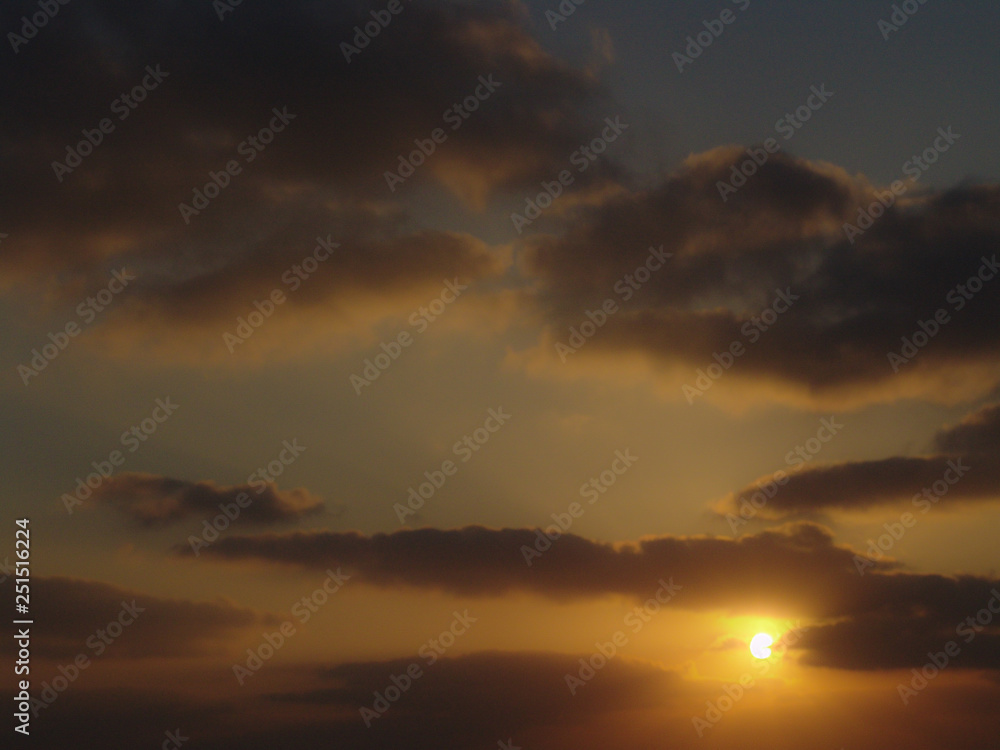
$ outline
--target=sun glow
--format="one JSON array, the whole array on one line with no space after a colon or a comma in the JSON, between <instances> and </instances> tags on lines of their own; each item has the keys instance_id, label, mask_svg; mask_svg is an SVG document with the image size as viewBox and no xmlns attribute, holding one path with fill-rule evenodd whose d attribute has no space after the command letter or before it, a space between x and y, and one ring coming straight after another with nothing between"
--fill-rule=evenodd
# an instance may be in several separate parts
<instances>
[{"instance_id":1,"label":"sun glow","mask_svg":"<svg viewBox=\"0 0 1000 750\"><path fill-rule=\"evenodd\" d=\"M754 657L758 659L765 659L771 656L771 651L770 647L774 642L773 637L766 633L757 633L751 640L749 646L751 652Z\"/></svg>"}]
</instances>

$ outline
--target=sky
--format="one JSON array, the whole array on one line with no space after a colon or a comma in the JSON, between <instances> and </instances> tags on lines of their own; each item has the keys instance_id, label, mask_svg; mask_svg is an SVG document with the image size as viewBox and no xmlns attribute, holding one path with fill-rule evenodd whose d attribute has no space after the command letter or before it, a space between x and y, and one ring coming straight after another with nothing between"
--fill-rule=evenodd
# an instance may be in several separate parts
<instances>
[{"instance_id":1,"label":"sky","mask_svg":"<svg viewBox=\"0 0 1000 750\"><path fill-rule=\"evenodd\" d=\"M16 743L31 747L378 748L745 748L749 742L781 748L984 748L1000 730L1000 577L995 550L1000 498L1000 157L999 12L993 3L606 2L570 0L310 2L14 0L1 8L0 295L3 508L0 583L7 608L3 690Z\"/></svg>"}]
</instances>

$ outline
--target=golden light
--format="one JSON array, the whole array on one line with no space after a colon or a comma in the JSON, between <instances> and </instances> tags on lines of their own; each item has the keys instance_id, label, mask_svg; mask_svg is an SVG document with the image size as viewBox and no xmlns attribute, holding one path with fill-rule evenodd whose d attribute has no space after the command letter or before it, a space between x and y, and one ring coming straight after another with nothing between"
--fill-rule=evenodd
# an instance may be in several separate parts
<instances>
[{"instance_id":1,"label":"golden light","mask_svg":"<svg viewBox=\"0 0 1000 750\"><path fill-rule=\"evenodd\" d=\"M753 656L758 659L765 659L771 657L771 651L770 647L775 640L768 633L758 633L750 640L750 650Z\"/></svg>"}]
</instances>

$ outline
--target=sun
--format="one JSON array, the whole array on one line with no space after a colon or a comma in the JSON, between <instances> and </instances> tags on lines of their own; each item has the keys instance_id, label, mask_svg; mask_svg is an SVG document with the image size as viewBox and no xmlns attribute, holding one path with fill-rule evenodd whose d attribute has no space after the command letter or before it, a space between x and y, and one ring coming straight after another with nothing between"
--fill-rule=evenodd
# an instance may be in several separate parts
<instances>
[{"instance_id":1,"label":"sun","mask_svg":"<svg viewBox=\"0 0 1000 750\"><path fill-rule=\"evenodd\" d=\"M765 659L771 657L771 651L770 647L775 640L768 633L758 633L751 639L749 647L753 656L758 659Z\"/></svg>"}]
</instances>

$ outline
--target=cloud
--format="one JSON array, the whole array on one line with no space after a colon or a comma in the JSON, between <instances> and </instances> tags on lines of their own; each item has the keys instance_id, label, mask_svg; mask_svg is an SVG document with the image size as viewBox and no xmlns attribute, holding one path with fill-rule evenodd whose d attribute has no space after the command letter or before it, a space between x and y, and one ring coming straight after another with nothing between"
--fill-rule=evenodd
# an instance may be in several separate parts
<instances>
[{"instance_id":1,"label":"cloud","mask_svg":"<svg viewBox=\"0 0 1000 750\"><path fill-rule=\"evenodd\" d=\"M497 597L519 590L557 599L596 597L615 594L646 600L662 580L679 587L669 606L701 611L813 618L816 632L798 645L813 663L855 669L881 669L924 664L927 648L991 601L1000 581L972 576L951 576L902 572L897 562L864 560L863 576L859 571L856 553L849 547L835 545L829 531L815 524L798 523L734 539L700 536L647 537L637 542L608 544L565 533L528 566L524 551L534 549L541 530L470 527L454 530L421 529L366 536L356 533L315 532L226 537L202 553L222 560L279 563L320 570L341 565L361 583L387 588L408 587L441 590L454 595ZM997 653L992 630L965 652L962 667L995 667ZM852 637L859 641L856 650L847 645ZM177 547L178 555L190 556L188 549ZM910 634L892 642L893 633Z\"/></svg>"},{"instance_id":2,"label":"cloud","mask_svg":"<svg viewBox=\"0 0 1000 750\"><path fill-rule=\"evenodd\" d=\"M976 605L968 601L961 603L966 610L927 612L894 612L872 613L849 620L816 626L806 631L793 649L805 650L805 663L818 666L858 670L917 668L931 662L931 657L936 654L939 664L944 664L943 654L948 664L961 669L1000 669L1000 591L984 598ZM974 618L983 609L992 620L990 628L984 628ZM949 643L953 643L950 653L945 650ZM990 613L989 606L999 611Z\"/></svg>"},{"instance_id":3,"label":"cloud","mask_svg":"<svg viewBox=\"0 0 1000 750\"><path fill-rule=\"evenodd\" d=\"M939 431L934 440L934 448L944 452L925 456L899 457L811 466L791 474L787 481L754 515L765 519L783 519L832 511L858 511L887 506L914 507L923 512L939 505L945 507L972 502L994 502L1000 499L1000 408L992 403L981 408L957 425ZM763 477L722 499L716 509L719 514L739 513L744 501L758 491L758 484L772 477Z\"/></svg>"},{"instance_id":4,"label":"cloud","mask_svg":"<svg viewBox=\"0 0 1000 750\"><path fill-rule=\"evenodd\" d=\"M12 113L2 140L3 168L23 176L18 190L7 192L2 210L9 222L4 258L9 267L44 272L56 258L61 266L97 261L137 247L150 251L166 242L174 256L179 246L211 238L211 231L252 219L257 211L294 201L300 205L340 196L391 198L383 173L398 167L397 156L414 150L414 139L428 139L434 128L445 128L450 138L414 180L434 178L472 201L496 189L529 186L553 173L586 134L580 120L602 95L595 78L552 57L527 33L515 5L474 6L459 2L410 3L375 40L348 63L339 45L355 38L355 26L371 20L366 9L351 3L267 2L241 8L220 22L211 4L137 5L115 0L61 8L58 20L18 56L19 73L0 82L4 97L33 103ZM234 158L245 167L190 230L183 226L176 207ZM66 158L66 146L75 143L105 117L115 127L73 173L58 182L49 163ZM274 107L287 109L294 119L265 146L249 164L238 145L270 123ZM491 75L502 85L475 112L444 119L445 112L474 93L481 77ZM159 65L165 76L123 120L120 97L148 77L145 67ZM20 10L4 6L4 28L19 26Z\"/></svg>"},{"instance_id":5,"label":"cloud","mask_svg":"<svg viewBox=\"0 0 1000 750\"><path fill-rule=\"evenodd\" d=\"M72 743L85 748L107 748L108 726L115 726L115 738L131 747L161 746L167 729L198 743L209 742L213 748L310 747L328 743L354 750L384 748L497 747L497 741L541 731L573 732L583 723L615 722L624 711L663 712L663 699L677 694L680 682L676 675L657 666L625 659L614 659L574 697L566 687L565 674L579 671L578 656L550 653L486 652L442 658L429 668L421 658L423 673L410 690L368 729L358 709L372 704L374 691L384 692L390 676L402 674L415 659L351 662L330 666L295 665L287 668L271 664L242 689L229 676L228 682L218 681L219 671L170 675L170 681L131 690L100 690L82 682L64 693L31 728L41 746L56 747ZM203 696L192 689L192 682L212 686Z\"/></svg>"},{"instance_id":6,"label":"cloud","mask_svg":"<svg viewBox=\"0 0 1000 750\"><path fill-rule=\"evenodd\" d=\"M172 747L166 733L191 740L222 731L227 735L237 735L246 730L232 725L231 716L234 703L220 701L211 696L198 698L181 695L184 686L182 677L179 684L167 685L161 678L136 687L95 688L84 678L59 695L56 701L41 711L30 727L32 742L41 748L73 747L83 750L101 750L113 742L124 747ZM32 684L36 697L43 689L41 679ZM203 672L196 677L205 683L207 675ZM13 689L3 697L15 696ZM51 683L51 676L43 679Z\"/></svg>"},{"instance_id":7,"label":"cloud","mask_svg":"<svg viewBox=\"0 0 1000 750\"><path fill-rule=\"evenodd\" d=\"M694 749L707 742L693 731L691 716L704 716L707 702L715 706L733 680L682 680L673 672L626 658L614 659L572 697L566 688L563 675L579 668L578 656L545 653L487 652L440 660L368 730L359 716L358 706L372 703L374 690L384 691L389 676L410 664L405 660L348 663L325 669L307 666L287 671L288 683L261 695L221 684L205 695L177 697L195 681L211 681L209 673L187 677L167 692L162 684L132 689L97 690L82 682L67 691L32 726L32 734L40 747L106 748L111 726L116 742L126 747L160 747L167 739L166 731L178 733L193 746L207 744L220 750L333 745L360 750L429 750L442 747L483 750L509 741L514 748L672 747ZM836 746L876 748L890 736L906 747L930 749L947 746L967 750L989 746L997 732L997 685L986 675L943 676L902 711L894 683L896 676L857 682L839 681L834 701L816 691L829 673L803 683L752 674L756 681L709 732L714 748L745 748L747 736L765 736L777 723L781 726L769 746L781 750L811 746L819 731ZM282 669L274 664L254 679L269 680ZM865 721L844 724L843 715L859 716ZM926 700L934 710L919 710Z\"/></svg>"},{"instance_id":8,"label":"cloud","mask_svg":"<svg viewBox=\"0 0 1000 750\"><path fill-rule=\"evenodd\" d=\"M935 437L935 445L940 451L953 455L988 455L1000 452L1000 404L990 404L969 415L960 424L941 430Z\"/></svg>"},{"instance_id":9,"label":"cloud","mask_svg":"<svg viewBox=\"0 0 1000 750\"><path fill-rule=\"evenodd\" d=\"M255 241L242 256L218 261L217 268L206 271L187 270L180 278L157 276L138 283L111 314L110 328L101 328L102 342L129 351L148 349L195 360L220 359L238 367L247 357L231 358L233 352L244 355L244 349L280 354L288 350L335 346L368 338L377 323L387 319L403 317L442 293L448 282L467 285L499 274L507 263L502 255L469 235L427 230L397 235L379 219L363 227L361 213L351 218L345 233L323 229L318 237L307 233L304 226L329 227L329 221L307 221L295 228L285 227ZM309 267L317 239L339 245L326 260ZM266 318L246 329L238 325L256 315L264 305ZM252 347L223 338L224 331L252 341ZM272 295L276 289L284 295L274 304Z\"/></svg>"},{"instance_id":10,"label":"cloud","mask_svg":"<svg viewBox=\"0 0 1000 750\"><path fill-rule=\"evenodd\" d=\"M814 407L833 404L844 407L911 396L950 401L983 394L998 382L995 369L1000 333L989 322L1000 314L997 294L955 291L988 264L984 275L995 276L995 254L1000 236L994 218L1000 203L1000 185L965 187L943 192L910 191L851 243L843 227L855 223L880 192L864 178L829 164L775 154L725 203L716 188L747 155L741 147L723 147L689 157L677 170L649 189L616 194L601 205L577 213L564 232L525 239L523 269L542 284L538 299L550 322L537 348L511 359L534 372L555 377L614 376L636 364L673 399L683 398L682 385L690 383L736 340L746 347L718 384L701 385L702 397L732 406L762 398ZM556 355L555 344L569 342L570 330L609 297L621 306L566 364ZM903 338L911 336L941 308L951 318L923 349L904 349ZM637 288L618 283L645 263L652 246L673 256ZM780 291L798 298L786 313L759 318ZM908 351L907 362L893 364L887 354Z\"/></svg>"},{"instance_id":11,"label":"cloud","mask_svg":"<svg viewBox=\"0 0 1000 750\"><path fill-rule=\"evenodd\" d=\"M359 582L382 587L411 587L436 589L463 596L499 596L516 589L554 598L597 597L610 594L647 598L662 578L683 587L670 605L686 609L766 612L823 617L855 616L891 605L947 609L961 590L968 589L968 602L985 597L993 582L983 579L961 579L896 572L896 563L878 562L860 577L852 548L835 545L829 530L815 524L797 523L736 539L702 536L652 536L636 542L602 543L565 533L539 556L532 553L547 542L540 529L491 529L475 526L452 530L426 528L365 536L358 533L312 532L225 537L202 554L229 561L273 562L320 570L339 565L351 570ZM191 556L188 549L178 546L177 555Z\"/></svg>"},{"instance_id":12,"label":"cloud","mask_svg":"<svg viewBox=\"0 0 1000 750\"><path fill-rule=\"evenodd\" d=\"M663 694L675 692L681 680L675 674L650 664L619 659L610 660L597 677L572 696L564 676L578 673L580 667L577 656L548 653L481 652L462 656L442 658L429 667L423 658L341 664L319 673L320 685L309 690L271 695L276 703L353 709L353 718L342 725L342 743L352 747L400 746L388 740L413 737L419 726L419 735L438 744L429 746L465 747L495 745L498 738L546 726L557 716L565 723L580 722L598 715L611 716L615 711L651 709L661 703ZM421 666L422 675L408 694L367 729L357 713L362 706L372 707L373 693L385 691L390 675L402 675L414 661Z\"/></svg>"},{"instance_id":13,"label":"cloud","mask_svg":"<svg viewBox=\"0 0 1000 750\"><path fill-rule=\"evenodd\" d=\"M225 537L203 553L222 560L259 560L319 569L340 566L352 570L360 582L383 587L408 586L437 589L460 595L497 596L516 589L558 598L599 596L614 593L645 597L657 588L659 578L670 578L684 587L684 606L744 609L767 605L783 609L830 611L828 594L856 584L851 550L834 546L828 532L820 527L804 524L735 541L708 537L656 537L618 545L595 542L567 533L541 554L549 542L539 529L491 529L474 526L449 531L428 528L367 536L354 532L314 532ZM823 580L823 596L816 590L816 579ZM178 555L191 556L187 548L177 547Z\"/></svg>"},{"instance_id":14,"label":"cloud","mask_svg":"<svg viewBox=\"0 0 1000 750\"><path fill-rule=\"evenodd\" d=\"M192 482L148 474L126 473L111 477L98 488L87 502L89 506L108 505L138 525L146 527L162 527L190 517L207 518L220 512L220 505L229 506L249 523L270 524L293 520L323 511L324 502L304 488L282 491L274 484L258 480L246 485L220 486L210 481Z\"/></svg>"},{"instance_id":15,"label":"cloud","mask_svg":"<svg viewBox=\"0 0 1000 750\"><path fill-rule=\"evenodd\" d=\"M357 750L457 748L483 750L510 741L513 748L545 747L594 749L612 746L698 748L705 740L693 731L691 716L705 716L707 702L715 706L733 680L690 680L655 665L624 658L613 659L572 697L565 686L564 675L579 669L578 656L548 653L486 652L440 660L369 729L364 726L358 708L374 701L373 691L384 691L390 675L400 675L410 660L351 662L327 668L303 666L287 669L272 664L254 679L273 680L280 671L286 683L259 694L215 681L218 675L207 671L176 677L176 683L128 689L96 689L82 681L66 692L31 727L37 745L44 747L106 748L112 726L116 742L127 747L160 747L170 732L220 750L333 745ZM816 680L794 682L750 672L756 681L709 732L714 748L745 748L746 736L764 736L776 721L781 727L770 746L781 750L811 746L819 732L849 747L875 747L891 736L909 748L931 749L944 746L969 749L988 747L997 731L997 685L986 676L950 674L933 682L932 694L922 694L903 712L892 676L863 683L838 681L835 702L817 688L831 675L814 673ZM205 694L189 695L192 683L212 685ZM844 723L842 715L860 717L864 721ZM920 710L923 701L931 701L934 710ZM880 734L873 740L871 727L877 726ZM967 729L956 736L956 725Z\"/></svg>"},{"instance_id":16,"label":"cloud","mask_svg":"<svg viewBox=\"0 0 1000 750\"><path fill-rule=\"evenodd\" d=\"M201 657L224 652L235 636L251 628L275 624L278 620L274 616L243 608L223 599L211 603L164 598L96 581L64 577L32 576L31 612L34 623L31 629L31 650L34 657L57 660L71 660L82 653L91 658L108 656L114 658ZM116 635L119 625L108 626L113 622L125 625ZM8 637L11 631L9 625L3 630Z\"/></svg>"},{"instance_id":17,"label":"cloud","mask_svg":"<svg viewBox=\"0 0 1000 750\"><path fill-rule=\"evenodd\" d=\"M3 97L32 104L12 112L0 140L0 166L20 179L0 200L6 237L1 261L6 293L44 301L25 322L44 326L41 316L69 311L105 285L111 269L125 266L138 277L107 311L86 338L104 353L163 361L234 363L221 338L275 289L286 291L289 300L243 350L248 361L370 342L377 322L406 314L438 293L445 279L473 281L498 275L507 264L504 255L471 235L422 226L401 207L400 199L438 185L477 207L500 190L520 193L562 169L569 154L590 137L585 122L605 115L605 96L593 73L571 67L543 50L527 31L523 11L517 3L408 2L385 30L348 62L339 45L351 42L372 11L350 3L265 2L239 8L220 22L212 3L141 5L104 0L60 8L59 20L17 55L18 73L0 80ZM391 192L384 177L438 127L448 137L405 184ZM113 128L78 167L58 181L51 166L106 117ZM282 276L312 252L318 236L341 244L335 254L293 292ZM240 168L195 217L179 211L234 159ZM163 78L123 120L120 97L147 78L146 66L159 67ZM262 150L245 142L274 121L274 108L293 116ZM454 112L489 76L500 85L474 112ZM5 28L20 27L20 10L5 5L0 14Z\"/></svg>"}]
</instances>

